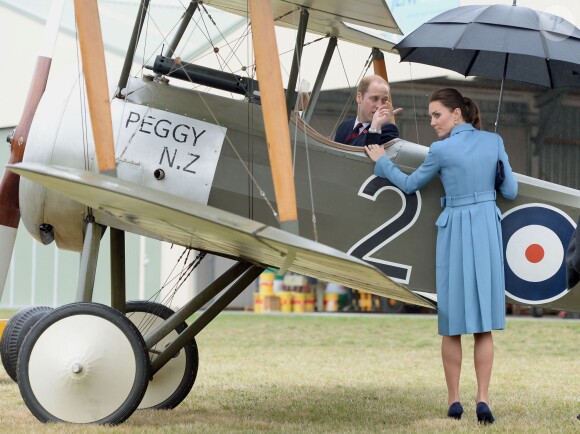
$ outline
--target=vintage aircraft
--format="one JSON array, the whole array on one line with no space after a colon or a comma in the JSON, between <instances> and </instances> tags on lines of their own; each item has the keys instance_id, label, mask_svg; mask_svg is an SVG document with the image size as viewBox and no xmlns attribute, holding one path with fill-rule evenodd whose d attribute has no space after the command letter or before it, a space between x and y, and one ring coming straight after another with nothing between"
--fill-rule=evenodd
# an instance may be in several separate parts
<instances>
[{"instance_id":1,"label":"vintage aircraft","mask_svg":"<svg viewBox=\"0 0 580 434\"><path fill-rule=\"evenodd\" d=\"M113 424L126 420L137 408L173 408L185 398L194 384L198 363L195 336L269 265L418 305L433 307L435 284L435 225L443 192L438 182L408 196L385 180L373 175L373 163L360 148L339 144L317 133L308 123L338 38L374 49L377 72L381 69L380 50L390 51L392 44L345 25L343 20L381 30L399 31L383 0L339 1L211 0L204 3L243 16L250 15L258 80L194 65L172 56L199 3L191 0L171 46L149 66L156 75L128 76L149 1L141 1L124 69L112 99L107 87L96 1L74 1L91 120L81 118L84 82L76 78L40 92L38 83L30 92L40 104L27 103L27 125L22 121L11 140L13 154L0 191L3 208L13 212L0 220L5 245L16 230L19 216L32 236L44 243L56 242L59 248L82 252L76 302L54 310L28 311L6 329L2 356L31 412L41 421ZM504 217L508 300L580 312L580 290L566 288L563 255L580 210L580 191L519 175L520 193L515 202L499 201ZM196 261L208 252L235 259L239 262L176 312L154 302L126 302L124 283L124 235L125 230L201 251ZM328 36L329 44L306 108L299 114L295 89L301 49L306 31ZM296 26L287 16L296 11L300 16L294 60L285 94L278 64L271 55L277 51L273 25ZM100 238L107 227L111 236L111 307L91 302ZM406 171L413 171L424 159L428 148L398 138L384 145L390 158ZM233 99L173 85L181 80L190 85L199 83L243 95L245 99ZM183 322L218 294L222 295L189 325ZM295 137L292 156L289 138Z\"/></svg>"}]
</instances>

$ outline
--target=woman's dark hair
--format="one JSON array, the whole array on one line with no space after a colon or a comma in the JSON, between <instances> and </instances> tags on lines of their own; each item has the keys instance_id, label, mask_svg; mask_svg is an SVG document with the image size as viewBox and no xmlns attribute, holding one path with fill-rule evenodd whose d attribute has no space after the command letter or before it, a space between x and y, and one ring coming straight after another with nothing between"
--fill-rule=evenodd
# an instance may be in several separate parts
<instances>
[{"instance_id":1,"label":"woman's dark hair","mask_svg":"<svg viewBox=\"0 0 580 434\"><path fill-rule=\"evenodd\" d=\"M439 101L439 102L452 111L458 108L460 109L462 116L465 121L470 123L477 129L481 129L482 127L480 111L476 103L469 98L462 96L460 92L452 88L444 88L433 93L430 98L429 102Z\"/></svg>"}]
</instances>

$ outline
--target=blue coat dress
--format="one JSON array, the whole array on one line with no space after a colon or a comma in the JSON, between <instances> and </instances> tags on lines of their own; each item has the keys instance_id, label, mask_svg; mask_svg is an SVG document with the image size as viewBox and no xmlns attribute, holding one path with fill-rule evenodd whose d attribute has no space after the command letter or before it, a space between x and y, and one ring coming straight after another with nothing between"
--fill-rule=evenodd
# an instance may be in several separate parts
<instances>
[{"instance_id":1,"label":"blue coat dress","mask_svg":"<svg viewBox=\"0 0 580 434\"><path fill-rule=\"evenodd\" d=\"M379 159L375 166L375 174L388 179L406 193L411 193L425 186L436 174L440 176L446 195L441 201L444 208L436 222L438 228L436 254L436 282L438 301L438 314L439 334L448 336L484 332L505 328L505 296L504 263L500 212L496 205L494 186L498 155L504 165L505 179L500 189L502 196L513 200L517 194L518 185L509 163L502 139L499 135L475 129L470 123L455 126L447 138L432 144L423 164L410 175L406 175L386 156Z\"/></svg>"}]
</instances>

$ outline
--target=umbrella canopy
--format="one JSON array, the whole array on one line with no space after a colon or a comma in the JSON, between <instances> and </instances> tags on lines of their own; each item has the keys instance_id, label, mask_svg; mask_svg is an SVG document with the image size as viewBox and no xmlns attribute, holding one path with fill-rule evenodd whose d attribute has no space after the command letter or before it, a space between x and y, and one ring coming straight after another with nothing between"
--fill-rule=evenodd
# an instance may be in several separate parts
<instances>
[{"instance_id":1,"label":"umbrella canopy","mask_svg":"<svg viewBox=\"0 0 580 434\"><path fill-rule=\"evenodd\" d=\"M393 48L399 52L402 61L416 62L453 70L467 76L493 77L532 83L550 88L580 86L580 31L573 24L558 16L515 5L515 0L513 5L463 6L446 11L419 27Z\"/></svg>"}]
</instances>

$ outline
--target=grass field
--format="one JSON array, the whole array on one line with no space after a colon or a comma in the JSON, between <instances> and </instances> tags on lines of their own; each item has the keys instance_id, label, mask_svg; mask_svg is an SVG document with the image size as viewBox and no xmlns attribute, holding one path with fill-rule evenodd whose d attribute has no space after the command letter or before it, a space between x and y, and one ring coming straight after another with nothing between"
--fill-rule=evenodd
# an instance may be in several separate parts
<instances>
[{"instance_id":1,"label":"grass field","mask_svg":"<svg viewBox=\"0 0 580 434\"><path fill-rule=\"evenodd\" d=\"M493 426L480 427L476 421L474 400L476 388L472 357L473 339L465 336L462 383L463 421L446 419L446 391L439 351L440 340L436 332L436 317L432 315L401 316L339 315L269 315L224 313L208 326L197 338L200 354L200 367L196 384L187 399L176 409L168 411L138 411L120 426L112 427L41 424L31 415L20 397L17 385L0 370L0 432L69 433L176 433L205 432L210 433L293 432L316 433L417 432L535 432L580 433L580 421L575 418L580 412L580 321L555 319L508 319L508 329L495 334L496 356L491 388L491 403L497 422Z\"/></svg>"}]
</instances>

